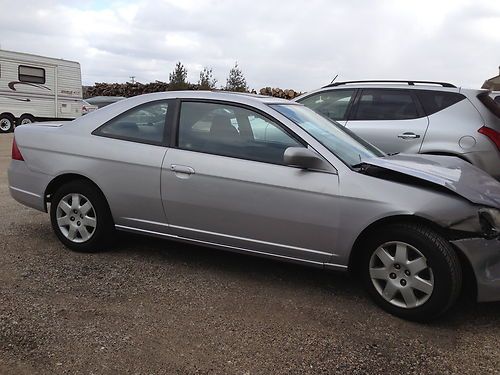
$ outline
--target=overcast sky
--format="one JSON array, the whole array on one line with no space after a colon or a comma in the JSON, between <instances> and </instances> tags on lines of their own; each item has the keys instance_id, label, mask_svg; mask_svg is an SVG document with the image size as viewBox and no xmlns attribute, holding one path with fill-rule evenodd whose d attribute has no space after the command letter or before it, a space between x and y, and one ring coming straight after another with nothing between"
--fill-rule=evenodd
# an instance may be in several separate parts
<instances>
[{"instance_id":1,"label":"overcast sky","mask_svg":"<svg viewBox=\"0 0 500 375\"><path fill-rule=\"evenodd\" d=\"M189 81L196 82L203 66L212 67L220 85L224 84L230 68L237 60L250 87L258 89L265 86L288 88L306 91L328 83L338 74L338 80L373 79L412 79L449 81L465 87L478 87L488 78L498 75L500 62L500 0L448 1L441 0L395 1L355 0L344 1L322 0L207 0L65 1L35 0L8 1L0 0L0 45L2 49L26 52L80 61L84 85L99 82L125 82L133 76L142 83L158 80L166 81L176 62L180 61L187 67Z\"/></svg>"}]
</instances>

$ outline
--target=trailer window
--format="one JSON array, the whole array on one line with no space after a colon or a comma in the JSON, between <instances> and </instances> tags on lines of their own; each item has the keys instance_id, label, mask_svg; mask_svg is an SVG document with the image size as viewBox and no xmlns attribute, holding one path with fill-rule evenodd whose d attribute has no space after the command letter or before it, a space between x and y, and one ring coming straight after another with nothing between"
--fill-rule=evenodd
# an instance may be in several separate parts
<instances>
[{"instance_id":1,"label":"trailer window","mask_svg":"<svg viewBox=\"0 0 500 375\"><path fill-rule=\"evenodd\" d=\"M20 65L18 69L18 77L19 81L23 82L43 84L45 83L45 69L34 67Z\"/></svg>"}]
</instances>

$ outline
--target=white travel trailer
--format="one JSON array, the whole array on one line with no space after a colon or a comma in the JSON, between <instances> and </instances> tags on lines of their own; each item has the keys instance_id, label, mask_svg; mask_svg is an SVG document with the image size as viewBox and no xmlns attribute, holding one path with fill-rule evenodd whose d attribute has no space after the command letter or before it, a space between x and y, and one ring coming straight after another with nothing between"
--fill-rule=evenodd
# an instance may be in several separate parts
<instances>
[{"instance_id":1,"label":"white travel trailer","mask_svg":"<svg viewBox=\"0 0 500 375\"><path fill-rule=\"evenodd\" d=\"M22 53L0 50L0 132L10 132L16 126L37 121L60 120L70 120L82 115L82 89L80 64L76 62Z\"/></svg>"}]
</instances>

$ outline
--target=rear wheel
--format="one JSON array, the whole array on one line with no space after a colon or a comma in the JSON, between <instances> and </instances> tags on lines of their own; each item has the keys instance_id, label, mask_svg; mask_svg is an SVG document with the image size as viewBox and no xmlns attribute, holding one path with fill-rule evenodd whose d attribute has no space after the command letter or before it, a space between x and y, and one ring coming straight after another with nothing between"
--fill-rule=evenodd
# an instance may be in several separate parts
<instances>
[{"instance_id":1,"label":"rear wheel","mask_svg":"<svg viewBox=\"0 0 500 375\"><path fill-rule=\"evenodd\" d=\"M28 114L23 114L19 119L18 125L24 125L29 124L35 122L35 118L32 115Z\"/></svg>"},{"instance_id":2,"label":"rear wheel","mask_svg":"<svg viewBox=\"0 0 500 375\"><path fill-rule=\"evenodd\" d=\"M0 132L2 133L6 133L11 132L14 128L15 120L14 116L8 113L2 113L4 114L0 114Z\"/></svg>"},{"instance_id":3,"label":"rear wheel","mask_svg":"<svg viewBox=\"0 0 500 375\"><path fill-rule=\"evenodd\" d=\"M76 251L87 252L95 252L100 250L110 242L111 236L114 229L112 218L106 201L102 193L91 184L83 180L75 180L62 186L56 191L51 200L50 215L53 229L60 241L69 248Z\"/></svg>"},{"instance_id":4,"label":"rear wheel","mask_svg":"<svg viewBox=\"0 0 500 375\"><path fill-rule=\"evenodd\" d=\"M362 259L363 278L366 289L377 304L390 313L406 319L418 321L427 321L435 318L444 313L451 307L458 297L462 283L461 267L457 256L453 249L447 241L432 229L422 225L408 224L397 224L389 226L378 232L365 242L366 251Z\"/></svg>"}]
</instances>

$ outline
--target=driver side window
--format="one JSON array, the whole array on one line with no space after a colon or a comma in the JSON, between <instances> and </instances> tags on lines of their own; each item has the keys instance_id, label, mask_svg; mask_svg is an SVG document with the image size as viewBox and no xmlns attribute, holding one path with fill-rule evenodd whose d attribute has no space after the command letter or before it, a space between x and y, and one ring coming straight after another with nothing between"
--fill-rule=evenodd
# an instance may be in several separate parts
<instances>
[{"instance_id":1,"label":"driver side window","mask_svg":"<svg viewBox=\"0 0 500 375\"><path fill-rule=\"evenodd\" d=\"M277 124L258 113L245 108L223 104L194 102L183 102L181 106L178 144L179 148L194 151L276 164L284 164L283 157L285 150L289 147L303 147L302 143L289 134Z\"/></svg>"}]
</instances>

